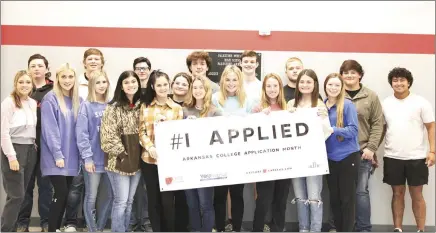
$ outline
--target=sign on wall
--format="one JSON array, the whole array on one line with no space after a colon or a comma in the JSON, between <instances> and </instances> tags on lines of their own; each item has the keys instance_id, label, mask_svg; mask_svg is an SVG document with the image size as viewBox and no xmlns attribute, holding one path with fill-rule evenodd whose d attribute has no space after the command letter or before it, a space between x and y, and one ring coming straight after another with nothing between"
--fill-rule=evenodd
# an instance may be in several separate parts
<instances>
[{"instance_id":1,"label":"sign on wall","mask_svg":"<svg viewBox=\"0 0 436 233\"><path fill-rule=\"evenodd\" d=\"M226 116L168 121L162 122L155 125L155 144L158 156L160 191L181 190L226 185L250 183L282 179L328 174L329 170L323 129L315 107L291 113L285 110L273 112L268 115L263 113L251 114L245 117L235 116Z\"/></svg>"},{"instance_id":2,"label":"sign on wall","mask_svg":"<svg viewBox=\"0 0 436 233\"><path fill-rule=\"evenodd\" d=\"M219 83L221 75L224 69L227 65L236 65L240 68L242 52L224 52L208 51L209 55L212 59L212 64L210 69L207 74L208 78L217 83ZM262 55L261 53L257 53L257 60L259 64L259 65L256 70L256 78L260 80L261 80L261 65Z\"/></svg>"}]
</instances>

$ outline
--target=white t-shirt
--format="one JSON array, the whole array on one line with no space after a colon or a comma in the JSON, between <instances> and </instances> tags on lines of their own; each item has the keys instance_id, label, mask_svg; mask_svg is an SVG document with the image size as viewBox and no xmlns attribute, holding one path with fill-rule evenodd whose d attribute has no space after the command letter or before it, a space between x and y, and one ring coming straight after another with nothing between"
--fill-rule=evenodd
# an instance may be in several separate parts
<instances>
[{"instance_id":1,"label":"white t-shirt","mask_svg":"<svg viewBox=\"0 0 436 233\"><path fill-rule=\"evenodd\" d=\"M247 97L255 103L259 103L261 98L262 88L262 82L260 81L256 78L254 81L250 81L250 82L245 81L244 86L245 91L247 95Z\"/></svg>"},{"instance_id":2,"label":"white t-shirt","mask_svg":"<svg viewBox=\"0 0 436 233\"><path fill-rule=\"evenodd\" d=\"M426 130L424 123L434 122L435 119L432 107L429 101L418 95L411 93L404 99L398 99L393 95L386 98L382 103L383 111L387 126L387 130L385 140L385 156L391 158L403 160L413 160L426 158L428 150L427 145L428 138L424 135Z\"/></svg>"}]
</instances>

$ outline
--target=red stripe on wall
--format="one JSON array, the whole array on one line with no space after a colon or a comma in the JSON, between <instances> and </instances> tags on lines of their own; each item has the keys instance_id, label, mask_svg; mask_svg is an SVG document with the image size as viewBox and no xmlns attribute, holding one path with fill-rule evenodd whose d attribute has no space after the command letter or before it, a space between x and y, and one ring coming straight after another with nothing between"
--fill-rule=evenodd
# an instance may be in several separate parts
<instances>
[{"instance_id":1,"label":"red stripe on wall","mask_svg":"<svg viewBox=\"0 0 436 233\"><path fill-rule=\"evenodd\" d=\"M56 46L81 47L108 47L131 48L157 48L182 49L242 50L249 49L267 51L296 51L319 52L346 52L369 53L394 53L417 54L435 54L435 35L371 33L342 33L320 32L298 32L272 31L270 36L265 37L259 36L258 31L222 30L178 29L117 28L89 27L28 26L2 25L1 41L2 45Z\"/></svg>"}]
</instances>

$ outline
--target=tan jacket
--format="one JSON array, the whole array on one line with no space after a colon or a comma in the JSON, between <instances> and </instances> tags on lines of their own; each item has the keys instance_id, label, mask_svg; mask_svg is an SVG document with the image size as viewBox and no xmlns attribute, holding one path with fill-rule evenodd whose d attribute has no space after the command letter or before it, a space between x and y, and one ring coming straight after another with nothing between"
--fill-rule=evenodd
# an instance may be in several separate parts
<instances>
[{"instance_id":1,"label":"tan jacket","mask_svg":"<svg viewBox=\"0 0 436 233\"><path fill-rule=\"evenodd\" d=\"M350 99L354 104L357 110L359 123L358 130L358 137L360 148L362 151L365 147L375 153L379 146L382 141L384 122L382 107L378 97L376 93L362 85L362 86L360 91L352 99L346 92L346 98Z\"/></svg>"},{"instance_id":2,"label":"tan jacket","mask_svg":"<svg viewBox=\"0 0 436 233\"><path fill-rule=\"evenodd\" d=\"M150 106L146 107L145 104L141 104L139 116L139 142L143 149L141 157L144 162L150 164L157 164L157 160L156 160L149 155L148 150L152 147L154 147L154 124L158 116L164 116L166 121L171 120L181 120L183 117L183 111L181 106L177 104L170 98L168 98L165 106L160 106L158 105L155 98L151 103Z\"/></svg>"}]
</instances>

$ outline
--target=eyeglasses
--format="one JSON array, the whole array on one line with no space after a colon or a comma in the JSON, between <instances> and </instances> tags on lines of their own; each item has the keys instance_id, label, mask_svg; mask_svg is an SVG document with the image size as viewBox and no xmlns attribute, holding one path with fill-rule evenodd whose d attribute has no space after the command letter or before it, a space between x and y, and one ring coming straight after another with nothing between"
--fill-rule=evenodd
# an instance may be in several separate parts
<instances>
[{"instance_id":1,"label":"eyeglasses","mask_svg":"<svg viewBox=\"0 0 436 233\"><path fill-rule=\"evenodd\" d=\"M135 71L146 71L151 69L148 67L137 67L136 66Z\"/></svg>"}]
</instances>

